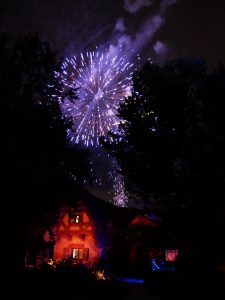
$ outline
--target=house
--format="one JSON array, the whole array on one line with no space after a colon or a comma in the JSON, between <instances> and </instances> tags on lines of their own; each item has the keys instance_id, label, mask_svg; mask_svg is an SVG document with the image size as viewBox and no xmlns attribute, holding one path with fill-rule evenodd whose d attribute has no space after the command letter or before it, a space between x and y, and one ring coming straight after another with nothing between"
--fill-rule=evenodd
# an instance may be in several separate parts
<instances>
[{"instance_id":1,"label":"house","mask_svg":"<svg viewBox=\"0 0 225 300\"><path fill-rule=\"evenodd\" d=\"M161 225L161 221L153 215L149 214L144 211L136 209L124 209L124 211L119 211L122 216L121 220L125 220L120 223L117 231L112 238L112 246L110 250L110 259L112 263L114 271L123 275L133 274L142 276L150 271L160 271L173 270L178 256L179 251L177 242Z\"/></svg>"},{"instance_id":2,"label":"house","mask_svg":"<svg viewBox=\"0 0 225 300\"><path fill-rule=\"evenodd\" d=\"M106 241L103 236L105 236L110 225L110 220L105 226L106 232L102 232L102 236L99 236L100 227L102 228L103 224L96 219L98 216L93 215L93 211L90 210L90 205L87 205L87 198L84 200L80 200L77 207L64 207L61 211L60 216L58 222L54 227L54 245L53 258L57 260L62 259L69 256L82 262L87 262L90 264L100 260L104 247L106 247Z\"/></svg>"},{"instance_id":3,"label":"house","mask_svg":"<svg viewBox=\"0 0 225 300\"><path fill-rule=\"evenodd\" d=\"M28 251L26 261L34 261L37 255L43 257L43 259L50 258L59 261L69 257L77 261L90 265L100 262L113 266L115 272L119 272L122 270L129 272L136 272L151 268L150 263L152 259L159 257L166 260L175 260L177 255L177 249L173 247L165 247L170 244L166 235L161 228L159 220L143 211L135 208L131 208L117 207L100 199L84 191L74 206L65 206L61 208L57 220L52 227L45 228L42 226L34 226L31 235L37 242L29 243L36 247L28 247Z\"/></svg>"},{"instance_id":4,"label":"house","mask_svg":"<svg viewBox=\"0 0 225 300\"><path fill-rule=\"evenodd\" d=\"M76 200L74 205L61 207L56 219L50 226L44 226L43 223L48 224L48 222L42 222L43 219L49 218L49 216L45 217L41 216L40 220L35 221L30 230L27 243L27 254L25 260L26 264L35 264L36 258L41 257L44 259L51 258L58 261L68 257L70 257L78 261L91 265L95 262L100 261L103 256L105 251L110 247L111 243L112 225L110 213L114 208L114 206L104 201L93 196L89 193L84 191L82 195Z\"/></svg>"}]
</instances>

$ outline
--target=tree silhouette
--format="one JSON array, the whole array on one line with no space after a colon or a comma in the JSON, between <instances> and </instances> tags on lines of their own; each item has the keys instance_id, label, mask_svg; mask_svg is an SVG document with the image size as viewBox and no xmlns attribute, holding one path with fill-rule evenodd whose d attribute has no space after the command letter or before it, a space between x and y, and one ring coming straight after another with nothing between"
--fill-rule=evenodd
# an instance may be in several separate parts
<instances>
[{"instance_id":1,"label":"tree silhouette","mask_svg":"<svg viewBox=\"0 0 225 300\"><path fill-rule=\"evenodd\" d=\"M9 43L7 36L1 36L0 41L0 95L1 103L0 118L1 152L2 198L1 205L5 213L5 217L1 219L4 224L7 248L10 254L15 258L15 246L19 250L24 250L26 231L32 218L42 211L56 210L60 202L74 200L75 194L82 186L84 179L90 179L88 164L88 153L84 150L69 144L66 135L66 131L70 126L70 121L63 116L60 107L59 96L63 102L64 97L75 99L76 90L70 90L63 94L60 81L54 76L54 72L58 70L60 66L55 53L47 42L43 41L35 34L19 38L15 43ZM23 259L24 252L19 258Z\"/></svg>"},{"instance_id":2,"label":"tree silhouette","mask_svg":"<svg viewBox=\"0 0 225 300\"><path fill-rule=\"evenodd\" d=\"M212 239L215 232L219 235L222 217L224 210L224 191L225 169L224 153L225 137L223 129L225 117L225 69L221 64L210 74L208 74L204 61L188 57L171 61L162 66L148 63L134 75L134 90L132 96L125 99L118 112L121 121L118 132L101 141L116 157L120 165L127 189L136 200L141 200L144 206L154 208L159 207L170 211L169 215L177 220L181 211L191 210L191 223L195 221L203 228L206 235L207 230ZM174 226L179 227L178 222ZM195 235L193 231L189 233ZM212 225L213 221L216 226Z\"/></svg>"}]
</instances>

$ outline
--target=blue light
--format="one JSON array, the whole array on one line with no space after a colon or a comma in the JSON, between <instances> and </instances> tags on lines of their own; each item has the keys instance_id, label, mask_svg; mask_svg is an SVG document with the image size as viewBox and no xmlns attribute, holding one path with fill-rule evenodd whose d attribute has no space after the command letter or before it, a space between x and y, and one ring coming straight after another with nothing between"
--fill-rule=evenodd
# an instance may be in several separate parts
<instances>
[{"instance_id":1,"label":"blue light","mask_svg":"<svg viewBox=\"0 0 225 300\"><path fill-rule=\"evenodd\" d=\"M118 280L122 282L129 283L135 283L142 284L144 283L144 279L138 278L121 277L117 277Z\"/></svg>"},{"instance_id":2,"label":"blue light","mask_svg":"<svg viewBox=\"0 0 225 300\"><path fill-rule=\"evenodd\" d=\"M152 259L152 271L156 271L161 269L160 268L158 264L156 263L156 259Z\"/></svg>"},{"instance_id":3,"label":"blue light","mask_svg":"<svg viewBox=\"0 0 225 300\"><path fill-rule=\"evenodd\" d=\"M152 265L152 271L169 271L173 272L176 271L176 267L170 263L167 262L163 260L156 261L156 259L152 259L151 261Z\"/></svg>"}]
</instances>

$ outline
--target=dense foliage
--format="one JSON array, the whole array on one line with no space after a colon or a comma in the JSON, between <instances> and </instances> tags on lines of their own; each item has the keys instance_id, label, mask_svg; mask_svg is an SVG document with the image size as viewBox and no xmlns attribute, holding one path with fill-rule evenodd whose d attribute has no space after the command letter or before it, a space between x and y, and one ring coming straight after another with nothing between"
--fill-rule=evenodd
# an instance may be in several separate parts
<instances>
[{"instance_id":1,"label":"dense foliage","mask_svg":"<svg viewBox=\"0 0 225 300\"><path fill-rule=\"evenodd\" d=\"M185 58L169 62L162 67L148 63L134 76L134 93L120 106L119 113L121 120L118 134L110 134L108 142L104 142L111 151L117 158L121 167L121 171L125 178L127 188L134 196L143 198L149 205L151 200L168 205L185 205L197 198L203 198L209 193L222 192L225 176L224 143L225 136L223 130L225 111L224 101L225 97L225 69L220 64L214 72L208 75L204 62L196 59Z\"/></svg>"},{"instance_id":2,"label":"dense foliage","mask_svg":"<svg viewBox=\"0 0 225 300\"><path fill-rule=\"evenodd\" d=\"M59 96L63 102L63 97L68 95L62 95L61 88L59 80L55 78L54 71L59 70L59 64L56 55L52 50L47 42L43 42L36 36L28 36L21 38L11 47L7 45L5 37L3 35L1 44L0 67L0 88L1 110L0 120L1 124L2 154L1 170L3 174L7 199L6 197L4 202L11 202L13 195L17 195L13 202L15 204L17 198L19 206L24 204L34 206L36 202L39 207L40 202L51 205L52 201L55 202L64 196L67 181L71 178L76 178L75 183L81 184L84 178L88 176L87 172L88 168L83 154L80 150L73 146L69 145L66 136L66 130L70 125L70 120L66 120L62 114L58 100ZM75 96L72 91L70 94L71 98ZM18 195L23 195L20 201Z\"/></svg>"},{"instance_id":3,"label":"dense foliage","mask_svg":"<svg viewBox=\"0 0 225 300\"><path fill-rule=\"evenodd\" d=\"M181 58L167 63L162 66L149 63L134 75L134 90L132 95L125 99L118 112L121 121L117 135L112 133L106 138L102 142L118 160L127 188L135 203L141 202L143 207L160 210L162 214L166 227L170 226L182 239L195 241L195 243L202 243L200 247L207 247L207 254L213 248L218 258L225 248L225 241L221 239L224 222L225 207L224 202L225 164L225 136L224 132L225 112L225 68L220 63L210 74L207 70L204 61L192 58Z\"/></svg>"},{"instance_id":4,"label":"dense foliage","mask_svg":"<svg viewBox=\"0 0 225 300\"><path fill-rule=\"evenodd\" d=\"M69 144L66 135L66 131L70 126L70 121L63 116L58 99L64 100L64 97L74 99L76 91L72 90L63 93L60 81L55 77L54 72L58 70L60 66L56 54L47 42L43 41L37 36L28 35L20 38L13 44L4 34L0 39L0 125L1 147L1 160L2 190L1 205L6 217L1 220L4 225L8 223L9 218L12 222L6 228L6 238L20 249L26 235L26 229L30 221L43 211L54 211L60 203L69 200L74 201L76 192L81 188L84 180L89 178L88 157L84 150ZM13 246L9 244L9 248L13 251Z\"/></svg>"}]
</instances>

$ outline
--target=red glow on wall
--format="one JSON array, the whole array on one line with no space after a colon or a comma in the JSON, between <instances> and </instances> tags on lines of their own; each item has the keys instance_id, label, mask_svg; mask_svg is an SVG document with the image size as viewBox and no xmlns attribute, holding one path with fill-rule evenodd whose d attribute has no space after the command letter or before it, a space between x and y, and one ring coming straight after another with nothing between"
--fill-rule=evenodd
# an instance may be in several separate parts
<instances>
[{"instance_id":1,"label":"red glow on wall","mask_svg":"<svg viewBox=\"0 0 225 300\"><path fill-rule=\"evenodd\" d=\"M85 208L81 206L79 210L79 213L74 210L63 209L61 213L60 219L56 227L55 236L54 255L54 259L62 259L66 257L70 256L80 261L92 263L99 260L101 255L101 248L99 248L95 239L95 225L93 221L87 211L85 211Z\"/></svg>"}]
</instances>

